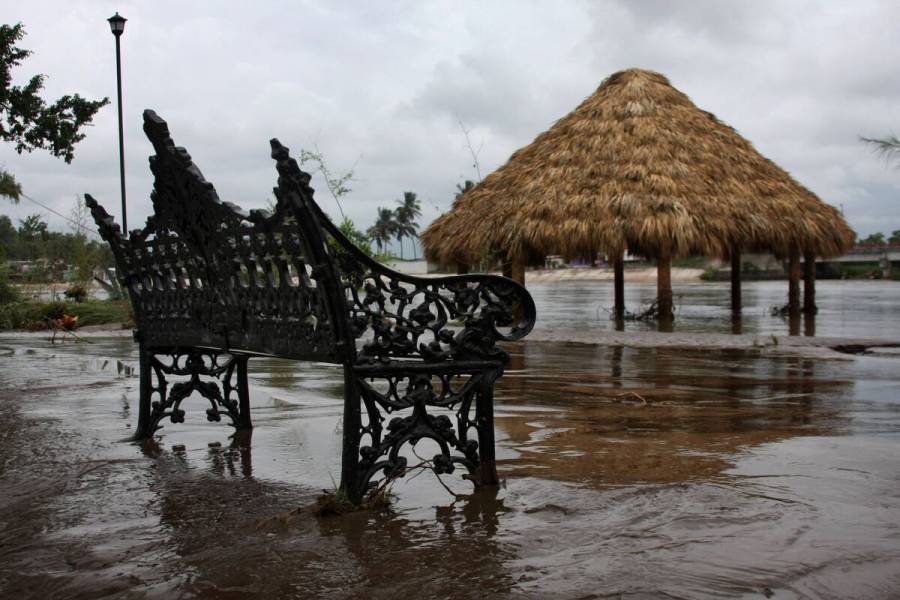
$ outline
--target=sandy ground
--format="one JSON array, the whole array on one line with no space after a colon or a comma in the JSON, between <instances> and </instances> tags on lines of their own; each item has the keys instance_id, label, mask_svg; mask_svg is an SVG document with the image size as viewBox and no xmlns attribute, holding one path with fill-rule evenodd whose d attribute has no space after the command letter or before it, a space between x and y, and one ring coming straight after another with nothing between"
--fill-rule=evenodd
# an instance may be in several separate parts
<instances>
[{"instance_id":1,"label":"sandy ground","mask_svg":"<svg viewBox=\"0 0 900 600\"><path fill-rule=\"evenodd\" d=\"M613 281L613 270L609 268L586 268L576 268L545 270L532 270L526 272L526 283L568 281ZM625 281L634 283L643 282L656 282L657 272L655 267L645 268L626 269L624 275ZM699 281L704 269L682 268L672 268L671 275L673 283Z\"/></svg>"},{"instance_id":2,"label":"sandy ground","mask_svg":"<svg viewBox=\"0 0 900 600\"><path fill-rule=\"evenodd\" d=\"M526 270L526 284L566 281L612 281L614 276L612 268L575 267L577 268ZM656 282L657 272L655 266L645 268L626 268L624 275L626 283ZM704 269L684 268L672 268L671 275L673 283L699 282ZM443 277L456 274L451 272L433 273L425 273L414 269L403 264L389 266L401 272L421 277ZM489 274L498 275L503 275L498 271Z\"/></svg>"}]
</instances>

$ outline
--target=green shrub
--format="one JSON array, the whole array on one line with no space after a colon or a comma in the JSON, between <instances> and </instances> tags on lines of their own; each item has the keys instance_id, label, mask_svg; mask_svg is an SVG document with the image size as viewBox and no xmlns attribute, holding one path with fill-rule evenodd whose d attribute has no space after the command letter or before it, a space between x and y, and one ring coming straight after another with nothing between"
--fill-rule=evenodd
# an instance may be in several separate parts
<instances>
[{"instance_id":1,"label":"green shrub","mask_svg":"<svg viewBox=\"0 0 900 600\"><path fill-rule=\"evenodd\" d=\"M104 324L119 323L126 325L133 324L133 316L130 302L126 300L107 301L101 300L89 300L79 304L69 304L66 313L79 316L79 326L100 325Z\"/></svg>"},{"instance_id":2,"label":"green shrub","mask_svg":"<svg viewBox=\"0 0 900 600\"><path fill-rule=\"evenodd\" d=\"M874 262L870 263L850 264L840 264L841 277L845 279L880 279L882 274L880 264Z\"/></svg>"},{"instance_id":3,"label":"green shrub","mask_svg":"<svg viewBox=\"0 0 900 600\"><path fill-rule=\"evenodd\" d=\"M2 305L18 301L20 298L20 294L17 288L13 285L5 281L0 281L0 305Z\"/></svg>"},{"instance_id":4,"label":"green shrub","mask_svg":"<svg viewBox=\"0 0 900 600\"><path fill-rule=\"evenodd\" d=\"M30 321L30 308L28 304L23 302L12 302L8 303L0 304L0 330L15 329L24 329Z\"/></svg>"},{"instance_id":5,"label":"green shrub","mask_svg":"<svg viewBox=\"0 0 900 600\"><path fill-rule=\"evenodd\" d=\"M81 303L88 299L88 292L86 288L83 284L73 284L64 293L67 298L77 303Z\"/></svg>"},{"instance_id":6,"label":"green shrub","mask_svg":"<svg viewBox=\"0 0 900 600\"><path fill-rule=\"evenodd\" d=\"M61 319L64 314L72 314L68 308L68 303L61 301L53 301L40 306L39 315L39 319L42 321L48 321L52 319Z\"/></svg>"},{"instance_id":7,"label":"green shrub","mask_svg":"<svg viewBox=\"0 0 900 600\"><path fill-rule=\"evenodd\" d=\"M4 305L10 303L20 300L20 293L17 287L9 282L6 273L5 266L0 266L0 305Z\"/></svg>"},{"instance_id":8,"label":"green shrub","mask_svg":"<svg viewBox=\"0 0 900 600\"><path fill-rule=\"evenodd\" d=\"M720 278L718 276L720 272L718 268L710 266L711 267L707 267L701 275L700 278L705 281L716 281Z\"/></svg>"},{"instance_id":9,"label":"green shrub","mask_svg":"<svg viewBox=\"0 0 900 600\"><path fill-rule=\"evenodd\" d=\"M130 304L127 300L111 301L90 300L80 303L58 301L46 303L31 301L21 301L0 305L0 330L17 329L45 329L48 325L50 319L60 319L65 314L77 316L79 326L110 324L119 323L125 325L133 323L133 316Z\"/></svg>"}]
</instances>

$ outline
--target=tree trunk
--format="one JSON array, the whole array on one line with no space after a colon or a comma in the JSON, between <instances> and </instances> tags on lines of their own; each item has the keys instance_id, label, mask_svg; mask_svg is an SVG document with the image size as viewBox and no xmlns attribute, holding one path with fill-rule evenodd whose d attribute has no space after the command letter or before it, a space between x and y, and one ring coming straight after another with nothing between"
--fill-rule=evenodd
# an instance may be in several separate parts
<instances>
[{"instance_id":1,"label":"tree trunk","mask_svg":"<svg viewBox=\"0 0 900 600\"><path fill-rule=\"evenodd\" d=\"M811 250L804 253L804 274L803 312L808 315L817 313L817 308L815 302L815 280L816 274L815 255Z\"/></svg>"},{"instance_id":2,"label":"tree trunk","mask_svg":"<svg viewBox=\"0 0 900 600\"><path fill-rule=\"evenodd\" d=\"M524 286L525 284L525 262L523 258L512 258L511 265L511 276L510 278Z\"/></svg>"},{"instance_id":3,"label":"tree trunk","mask_svg":"<svg viewBox=\"0 0 900 600\"><path fill-rule=\"evenodd\" d=\"M458 263L456 269L456 274L460 275L464 275L469 273L469 266L468 264Z\"/></svg>"},{"instance_id":4,"label":"tree trunk","mask_svg":"<svg viewBox=\"0 0 900 600\"><path fill-rule=\"evenodd\" d=\"M668 248L661 248L658 259L657 301L660 321L667 321L671 323L674 316L673 309L673 299L671 281L671 256Z\"/></svg>"},{"instance_id":5,"label":"tree trunk","mask_svg":"<svg viewBox=\"0 0 900 600\"><path fill-rule=\"evenodd\" d=\"M733 249L731 253L731 308L733 312L740 312L742 307L741 286L741 253L739 249Z\"/></svg>"},{"instance_id":6,"label":"tree trunk","mask_svg":"<svg viewBox=\"0 0 900 600\"><path fill-rule=\"evenodd\" d=\"M614 279L614 314L616 318L620 318L624 316L625 309L624 294L624 252L618 252L613 257Z\"/></svg>"},{"instance_id":7,"label":"tree trunk","mask_svg":"<svg viewBox=\"0 0 900 600\"><path fill-rule=\"evenodd\" d=\"M791 248L789 255L789 260L788 273L789 281L788 304L788 311L790 315L800 315L800 290L799 286L800 274L800 265L799 250L796 248Z\"/></svg>"}]
</instances>

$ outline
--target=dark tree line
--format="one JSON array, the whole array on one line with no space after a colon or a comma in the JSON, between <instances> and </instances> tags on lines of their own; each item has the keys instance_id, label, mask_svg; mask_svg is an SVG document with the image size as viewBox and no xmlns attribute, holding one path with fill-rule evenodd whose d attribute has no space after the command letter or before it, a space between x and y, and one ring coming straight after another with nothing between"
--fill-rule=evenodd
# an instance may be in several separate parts
<instances>
[{"instance_id":1,"label":"dark tree line","mask_svg":"<svg viewBox=\"0 0 900 600\"><path fill-rule=\"evenodd\" d=\"M864 245L881 245L885 244L900 245L900 230L895 230L888 237L883 233L877 233L871 234L865 238L861 238L857 240L857 243Z\"/></svg>"},{"instance_id":2,"label":"dark tree line","mask_svg":"<svg viewBox=\"0 0 900 600\"><path fill-rule=\"evenodd\" d=\"M18 221L17 227L7 215L0 215L0 261L22 261L30 263L28 272L18 274L22 279L38 281L57 280L65 268L74 267L78 272L78 279L84 281L89 280L94 269L113 266L113 258L107 244L89 238L84 231L62 232L49 230L46 222L41 219L40 215L34 214ZM15 270L10 275L17 276Z\"/></svg>"}]
</instances>

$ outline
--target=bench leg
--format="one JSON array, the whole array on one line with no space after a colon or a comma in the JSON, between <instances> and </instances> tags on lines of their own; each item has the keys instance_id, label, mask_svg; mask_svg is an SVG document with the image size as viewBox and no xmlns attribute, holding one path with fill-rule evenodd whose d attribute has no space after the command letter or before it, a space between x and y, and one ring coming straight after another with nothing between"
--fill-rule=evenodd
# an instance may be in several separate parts
<instances>
[{"instance_id":1,"label":"bench leg","mask_svg":"<svg viewBox=\"0 0 900 600\"><path fill-rule=\"evenodd\" d=\"M469 470L468 479L476 486L492 486L498 483L494 443L493 402L493 385L502 372L502 368L463 374L470 378L467 386L449 385L454 373L434 375L424 370L420 373L388 373L358 376L350 369L345 370L345 394L341 489L353 503L360 503L368 491L372 477L393 479L404 475L409 467L401 449L427 438L439 445L440 453L426 460L436 475L453 473L460 465ZM391 392L386 394L367 382L367 378L388 381ZM456 405L456 424L439 408L431 415L428 408L445 407ZM384 413L390 413L392 417L383 430L382 423ZM362 407L366 408L367 424L362 428ZM459 393L464 389L464 397L450 395ZM470 438L470 434L477 435L477 442ZM474 402L474 416L470 413Z\"/></svg>"},{"instance_id":2,"label":"bench leg","mask_svg":"<svg viewBox=\"0 0 900 600\"><path fill-rule=\"evenodd\" d=\"M235 425L237 430L245 430L252 429L251 415L249 397L248 372L248 366L249 358L246 356L235 357L237 364L237 390L239 402L239 419Z\"/></svg>"},{"instance_id":3,"label":"bench leg","mask_svg":"<svg viewBox=\"0 0 900 600\"><path fill-rule=\"evenodd\" d=\"M497 485L499 480L496 468L494 427L493 406L493 385L502 372L497 372L492 374L488 374L483 377L476 400L476 428L478 433L479 459L479 472L476 485Z\"/></svg>"},{"instance_id":4,"label":"bench leg","mask_svg":"<svg viewBox=\"0 0 900 600\"><path fill-rule=\"evenodd\" d=\"M152 423L151 414L151 397L153 393L151 365L150 367L151 354L141 345L139 351L139 394L138 423L134 435L134 440L141 440L151 438L155 430L155 424Z\"/></svg>"},{"instance_id":5,"label":"bench leg","mask_svg":"<svg viewBox=\"0 0 900 600\"><path fill-rule=\"evenodd\" d=\"M168 417L173 423L184 422L185 412L181 407L182 401L195 393L205 398L211 404L206 412L208 421L221 421L222 412L226 414L236 429L243 430L252 428L250 413L247 368L248 357L192 348L146 348L142 346L140 350L140 391L138 424L134 439L150 439L160 427L159 422ZM169 385L166 375L189 379Z\"/></svg>"},{"instance_id":6,"label":"bench leg","mask_svg":"<svg viewBox=\"0 0 900 600\"><path fill-rule=\"evenodd\" d=\"M344 395L342 464L340 490L345 493L353 504L360 504L363 499L364 492L359 461L359 452L361 436L361 412L359 387L349 367L344 367L345 390Z\"/></svg>"}]
</instances>

